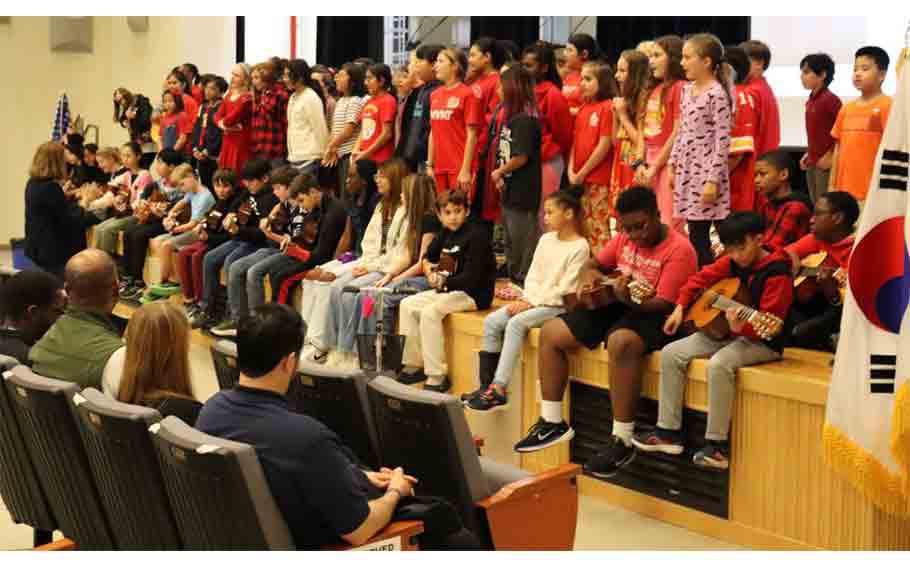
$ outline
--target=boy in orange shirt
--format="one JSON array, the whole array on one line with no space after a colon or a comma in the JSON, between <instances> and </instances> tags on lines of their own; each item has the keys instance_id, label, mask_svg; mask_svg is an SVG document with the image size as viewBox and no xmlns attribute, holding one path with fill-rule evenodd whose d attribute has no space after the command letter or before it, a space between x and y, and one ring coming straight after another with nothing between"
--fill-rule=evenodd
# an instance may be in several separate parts
<instances>
[{"instance_id":1,"label":"boy in orange shirt","mask_svg":"<svg viewBox=\"0 0 910 568\"><path fill-rule=\"evenodd\" d=\"M887 121L891 105L891 98L883 94L881 88L890 62L888 54L880 47L866 46L856 51L853 78L853 84L861 93L861 97L841 107L831 133L836 142L830 184L830 191L844 190L856 198L861 208L867 195L877 153Z\"/></svg>"}]
</instances>

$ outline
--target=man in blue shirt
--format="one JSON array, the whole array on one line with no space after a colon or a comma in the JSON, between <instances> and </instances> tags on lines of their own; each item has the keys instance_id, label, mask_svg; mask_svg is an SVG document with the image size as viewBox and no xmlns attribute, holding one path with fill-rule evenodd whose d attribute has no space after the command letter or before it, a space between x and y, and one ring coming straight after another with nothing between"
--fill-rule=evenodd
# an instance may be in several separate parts
<instances>
[{"instance_id":1,"label":"man in blue shirt","mask_svg":"<svg viewBox=\"0 0 910 568\"><path fill-rule=\"evenodd\" d=\"M249 444L255 447L270 489L299 549L317 548L343 540L355 546L362 545L389 523L401 498L413 495L413 486L418 480L405 474L401 468L376 472L363 471L355 463L355 459L335 433L313 418L289 411L285 395L298 366L299 354L303 344L303 323L299 314L287 306L269 303L253 310L251 315L240 320L237 338L238 364L241 374L238 386L233 389L220 391L204 405L195 427L208 434Z\"/></svg>"}]
</instances>

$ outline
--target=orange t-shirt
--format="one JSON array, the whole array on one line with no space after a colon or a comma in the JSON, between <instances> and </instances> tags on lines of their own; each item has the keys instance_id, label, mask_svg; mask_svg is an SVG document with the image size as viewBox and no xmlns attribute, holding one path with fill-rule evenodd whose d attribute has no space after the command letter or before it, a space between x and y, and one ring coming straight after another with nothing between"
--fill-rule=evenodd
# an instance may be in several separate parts
<instances>
[{"instance_id":1,"label":"orange t-shirt","mask_svg":"<svg viewBox=\"0 0 910 568\"><path fill-rule=\"evenodd\" d=\"M875 160L887 121L891 105L891 97L882 95L866 103L860 99L852 101L843 106L839 112L831 134L838 142L837 160L832 183L833 189L847 191L860 201L865 200L873 173Z\"/></svg>"},{"instance_id":2,"label":"orange t-shirt","mask_svg":"<svg viewBox=\"0 0 910 568\"><path fill-rule=\"evenodd\" d=\"M574 153L573 158L574 168L576 172L581 170L595 150L602 137L606 136L613 137L613 118L612 101L608 101L586 103L579 110L576 116ZM589 173L584 181L585 184L609 185L612 168L613 153L611 149L601 162Z\"/></svg>"}]
</instances>

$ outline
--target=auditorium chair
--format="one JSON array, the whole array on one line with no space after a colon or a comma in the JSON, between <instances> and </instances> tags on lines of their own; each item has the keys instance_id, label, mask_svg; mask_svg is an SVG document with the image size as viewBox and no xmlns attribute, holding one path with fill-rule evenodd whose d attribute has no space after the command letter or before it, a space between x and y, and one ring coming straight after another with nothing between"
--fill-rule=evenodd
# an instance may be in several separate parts
<instances>
[{"instance_id":1,"label":"auditorium chair","mask_svg":"<svg viewBox=\"0 0 910 568\"><path fill-rule=\"evenodd\" d=\"M180 546L176 523L170 509L155 451L148 430L149 426L162 420L159 412L151 408L121 403L112 399L95 389L91 388L73 396L77 418L91 468L118 547L124 550L179 550Z\"/></svg>"},{"instance_id":2,"label":"auditorium chair","mask_svg":"<svg viewBox=\"0 0 910 568\"><path fill-rule=\"evenodd\" d=\"M71 405L72 398L80 389L75 383L46 378L33 373L29 368L20 365L5 375L4 388L20 426L24 440L60 530L82 550L110 550L116 548L116 543L101 502Z\"/></svg>"},{"instance_id":3,"label":"auditorium chair","mask_svg":"<svg viewBox=\"0 0 910 568\"><path fill-rule=\"evenodd\" d=\"M230 389L239 381L239 370L237 366L237 346L233 341L223 340L218 340L210 348L217 379L220 390Z\"/></svg>"},{"instance_id":4,"label":"auditorium chair","mask_svg":"<svg viewBox=\"0 0 910 568\"><path fill-rule=\"evenodd\" d=\"M188 426L178 418L171 416L150 427L168 495L184 545L189 550L293 550L294 545L290 532L271 494L254 448L249 445L207 435ZM397 539L401 549L414 549L413 541L423 530L423 523L401 522L391 524L360 548L369 549L371 544ZM344 550L352 547L340 545L329 548Z\"/></svg>"},{"instance_id":5,"label":"auditorium chair","mask_svg":"<svg viewBox=\"0 0 910 568\"><path fill-rule=\"evenodd\" d=\"M2 384L11 369L18 365L18 361L10 357L0 356L0 372L4 379L0 384L0 495L14 523L21 523L32 527L35 531L34 545L39 546L49 542L53 531L57 529L56 521L28 450L6 389Z\"/></svg>"},{"instance_id":6,"label":"auditorium chair","mask_svg":"<svg viewBox=\"0 0 910 568\"><path fill-rule=\"evenodd\" d=\"M578 495L576 480L581 471L581 467L570 463L535 476L517 468L479 457L465 418L462 401L453 396L416 389L380 376L367 385L369 396L377 427L383 464L389 467L399 466L420 480L416 488L419 494L443 497L453 503L460 512L465 526L473 530L490 550L569 550L573 548L577 521Z\"/></svg>"},{"instance_id":7,"label":"auditorium chair","mask_svg":"<svg viewBox=\"0 0 910 568\"><path fill-rule=\"evenodd\" d=\"M380 465L379 445L367 395L367 385L373 378L358 370L342 370L302 361L288 391L289 406L293 411L307 415L320 421L339 436L343 443L353 451L362 464L376 470Z\"/></svg>"}]
</instances>

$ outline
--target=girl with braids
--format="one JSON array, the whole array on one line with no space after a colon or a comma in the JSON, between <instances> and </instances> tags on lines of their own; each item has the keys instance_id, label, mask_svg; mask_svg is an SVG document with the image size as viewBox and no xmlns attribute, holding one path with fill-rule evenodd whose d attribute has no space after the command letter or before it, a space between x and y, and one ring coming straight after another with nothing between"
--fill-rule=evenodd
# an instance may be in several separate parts
<instances>
[{"instance_id":1,"label":"girl with braids","mask_svg":"<svg viewBox=\"0 0 910 568\"><path fill-rule=\"evenodd\" d=\"M184 63L179 68L187 80L190 86L190 90L189 93L199 105L202 105L204 101L204 85L197 66L192 63Z\"/></svg>"},{"instance_id":2,"label":"girl with braids","mask_svg":"<svg viewBox=\"0 0 910 568\"><path fill-rule=\"evenodd\" d=\"M677 134L682 90L685 83L685 75L681 64L683 41L680 37L673 35L666 35L655 40L650 47L649 56L653 87L648 97L644 112L643 131L645 150L645 162L638 167L635 174L636 183L653 189L657 197L662 223L679 230L683 229L683 220L673 217L673 194L666 165Z\"/></svg>"},{"instance_id":3,"label":"girl with braids","mask_svg":"<svg viewBox=\"0 0 910 568\"><path fill-rule=\"evenodd\" d=\"M615 203L621 193L634 184L635 170L643 163L644 151L644 140L641 134L643 114L648 96L648 87L651 80L650 64L647 56L638 50L627 50L622 52L617 64L616 80L619 86L619 96L613 99L614 129L615 150L610 185L609 209L611 217L615 217Z\"/></svg>"},{"instance_id":4,"label":"girl with braids","mask_svg":"<svg viewBox=\"0 0 910 568\"><path fill-rule=\"evenodd\" d=\"M516 363L520 357L523 341L529 331L564 312L563 296L576 292L580 273L590 257L590 247L583 234L581 197L585 189L580 186L570 186L553 194L544 202L545 218L549 232L541 237L536 247L522 296L517 300L493 312L484 319L484 332L479 359L479 375L480 389L465 396L468 406L475 410L486 411L507 403L507 389Z\"/></svg>"},{"instance_id":5,"label":"girl with braids","mask_svg":"<svg viewBox=\"0 0 910 568\"><path fill-rule=\"evenodd\" d=\"M674 216L685 219L688 225L690 239L698 255L699 266L710 264L714 259L709 236L711 224L725 219L730 211L730 197L728 164L732 118L733 98L727 87L729 80L729 67L723 63L724 49L719 40L711 34L697 34L688 38L683 47L682 65L690 83L684 87L679 132L669 159L674 190Z\"/></svg>"},{"instance_id":6,"label":"girl with braids","mask_svg":"<svg viewBox=\"0 0 910 568\"><path fill-rule=\"evenodd\" d=\"M535 80L535 97L542 129L542 147L541 151L542 169L542 196L544 201L559 189L560 183L566 164L565 158L569 155L573 142L572 119L567 102L561 91L562 81L558 73L553 49L546 42L536 42L522 52L522 64ZM543 206L539 213L540 226L544 226Z\"/></svg>"},{"instance_id":7,"label":"girl with braids","mask_svg":"<svg viewBox=\"0 0 910 568\"><path fill-rule=\"evenodd\" d=\"M251 77L249 65L239 63L234 66L231 73L230 88L215 116L215 124L223 130L222 146L218 164L220 169L229 169L240 172L250 155L250 143L252 112Z\"/></svg>"}]
</instances>

